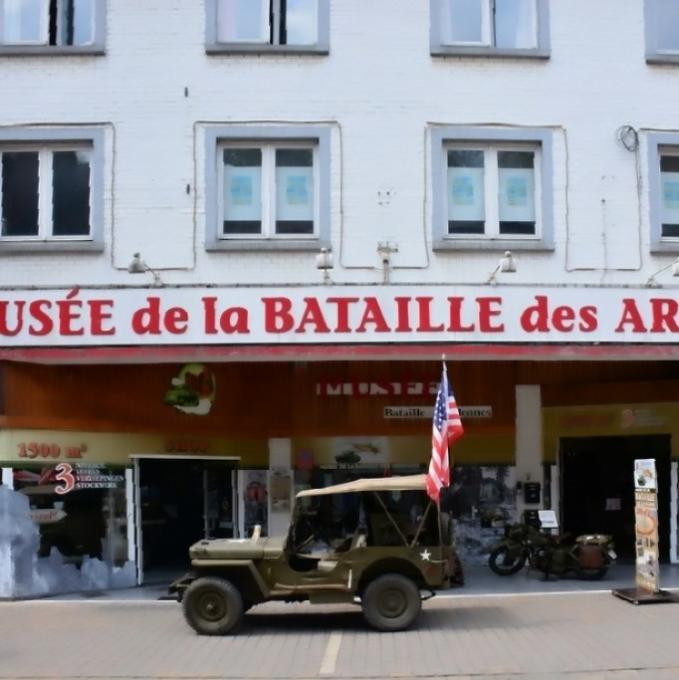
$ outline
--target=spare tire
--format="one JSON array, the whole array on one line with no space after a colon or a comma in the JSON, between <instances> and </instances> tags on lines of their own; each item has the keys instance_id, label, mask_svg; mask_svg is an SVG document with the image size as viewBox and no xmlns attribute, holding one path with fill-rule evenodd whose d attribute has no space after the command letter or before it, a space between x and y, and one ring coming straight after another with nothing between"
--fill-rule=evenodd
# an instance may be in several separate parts
<instances>
[{"instance_id":1,"label":"spare tire","mask_svg":"<svg viewBox=\"0 0 679 680\"><path fill-rule=\"evenodd\" d=\"M223 635L232 631L242 618L243 612L243 602L241 594L235 586L227 580L215 577L200 577L191 583L185 592L182 601L184 617L189 625L197 632L204 635Z\"/></svg>"},{"instance_id":2,"label":"spare tire","mask_svg":"<svg viewBox=\"0 0 679 680\"><path fill-rule=\"evenodd\" d=\"M385 574L372 581L366 588L362 596L362 607L365 619L374 628L381 631L399 631L408 628L416 619L421 609L421 599L418 586L409 578L399 574Z\"/></svg>"}]
</instances>

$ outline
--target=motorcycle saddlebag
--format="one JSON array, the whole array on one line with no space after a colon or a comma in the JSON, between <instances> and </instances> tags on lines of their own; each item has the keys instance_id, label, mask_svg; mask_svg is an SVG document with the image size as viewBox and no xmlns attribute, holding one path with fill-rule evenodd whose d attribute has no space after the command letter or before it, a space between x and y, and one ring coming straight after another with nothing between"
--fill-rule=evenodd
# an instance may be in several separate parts
<instances>
[{"instance_id":1,"label":"motorcycle saddlebag","mask_svg":"<svg viewBox=\"0 0 679 680\"><path fill-rule=\"evenodd\" d=\"M581 567L588 569L596 569L602 567L604 562L603 552L600 546L594 545L581 545L578 550L578 560Z\"/></svg>"}]
</instances>

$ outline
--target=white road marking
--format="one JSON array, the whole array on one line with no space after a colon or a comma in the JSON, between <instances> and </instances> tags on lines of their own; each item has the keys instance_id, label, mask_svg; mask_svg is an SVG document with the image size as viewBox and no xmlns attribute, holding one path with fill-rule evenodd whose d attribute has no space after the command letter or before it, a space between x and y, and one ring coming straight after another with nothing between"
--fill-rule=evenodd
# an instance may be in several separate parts
<instances>
[{"instance_id":1,"label":"white road marking","mask_svg":"<svg viewBox=\"0 0 679 680\"><path fill-rule=\"evenodd\" d=\"M342 632L333 632L330 635L326 648L324 656L321 663L319 674L322 675L330 675L334 674L342 639Z\"/></svg>"},{"instance_id":2,"label":"white road marking","mask_svg":"<svg viewBox=\"0 0 679 680\"><path fill-rule=\"evenodd\" d=\"M513 592L481 593L454 593L437 593L435 600L442 599L467 599L496 598L550 596L589 595L611 593L613 588L608 589L586 590L558 591ZM668 588L665 590L673 590L673 588Z\"/></svg>"}]
</instances>

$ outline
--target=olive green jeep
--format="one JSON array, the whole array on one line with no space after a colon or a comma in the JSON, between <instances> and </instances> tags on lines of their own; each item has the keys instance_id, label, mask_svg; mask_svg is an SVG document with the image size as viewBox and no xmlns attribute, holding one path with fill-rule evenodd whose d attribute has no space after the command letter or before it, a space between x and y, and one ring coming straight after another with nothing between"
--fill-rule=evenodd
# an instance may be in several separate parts
<instances>
[{"instance_id":1,"label":"olive green jeep","mask_svg":"<svg viewBox=\"0 0 679 680\"><path fill-rule=\"evenodd\" d=\"M358 480L325 488L304 490L297 494L293 517L287 537L260 538L257 531L251 538L204 540L189 547L192 571L172 584L170 590L182 604L186 621L200 634L216 635L230 633L250 607L268 601L360 604L367 622L378 630L393 631L405 629L417 618L423 600L432 597L436 590L463 583L462 568L452 545L449 520L427 496L425 490L425 475Z\"/></svg>"}]
</instances>

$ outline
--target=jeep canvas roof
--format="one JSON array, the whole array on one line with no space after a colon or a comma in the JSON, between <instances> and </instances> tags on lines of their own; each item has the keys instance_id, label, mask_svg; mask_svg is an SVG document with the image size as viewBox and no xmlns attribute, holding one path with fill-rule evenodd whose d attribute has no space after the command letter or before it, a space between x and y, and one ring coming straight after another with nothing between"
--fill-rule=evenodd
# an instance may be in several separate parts
<instances>
[{"instance_id":1,"label":"jeep canvas roof","mask_svg":"<svg viewBox=\"0 0 679 680\"><path fill-rule=\"evenodd\" d=\"M425 490L425 486L426 474L419 474L416 475L361 479L353 481L321 488L308 489L298 492L296 498L324 495L357 492L382 491L394 491Z\"/></svg>"}]
</instances>

